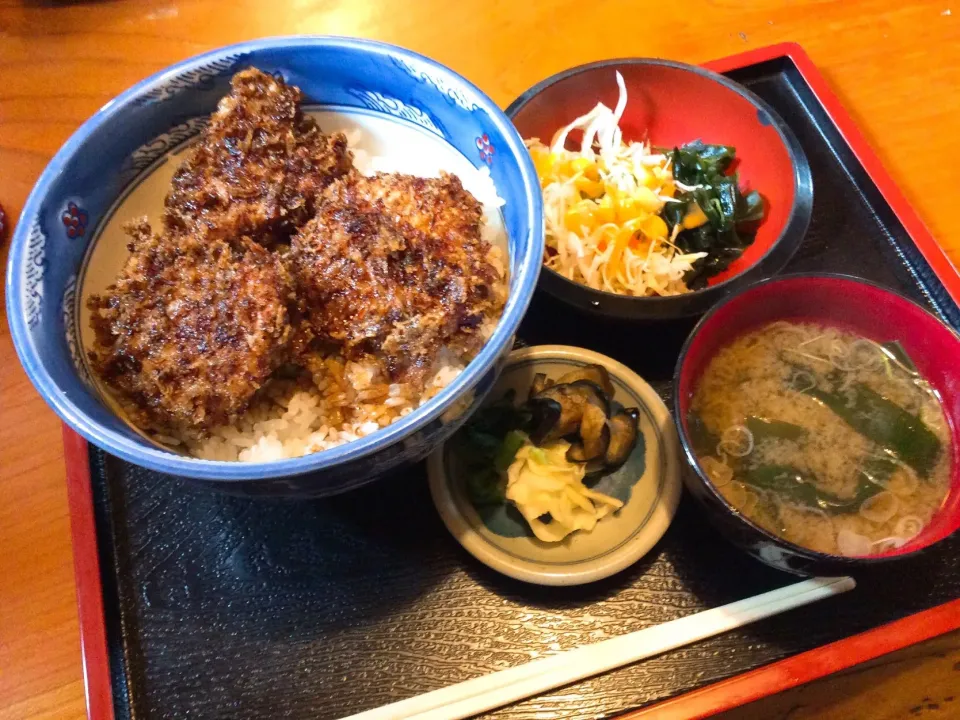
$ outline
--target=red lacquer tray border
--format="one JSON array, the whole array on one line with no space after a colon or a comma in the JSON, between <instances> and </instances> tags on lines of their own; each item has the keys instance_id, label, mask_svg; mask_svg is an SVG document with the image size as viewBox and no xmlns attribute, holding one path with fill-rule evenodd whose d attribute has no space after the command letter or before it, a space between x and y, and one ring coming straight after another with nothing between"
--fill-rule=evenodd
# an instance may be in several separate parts
<instances>
[{"instance_id":1,"label":"red lacquer tray border","mask_svg":"<svg viewBox=\"0 0 960 720\"><path fill-rule=\"evenodd\" d=\"M960 598L879 627L690 692L624 715L631 720L684 720L702 718L811 681L960 627ZM112 687L104 617L104 610L87 441L64 425L63 432L69 504L87 713L89 720L114 720ZM851 118L801 46L795 43L782 43L705 63L705 67L720 73L786 56L795 64L825 110L954 301L960 304L960 276L882 165Z\"/></svg>"},{"instance_id":2,"label":"red lacquer tray border","mask_svg":"<svg viewBox=\"0 0 960 720\"><path fill-rule=\"evenodd\" d=\"M66 476L77 599L82 663L88 720L114 720L113 697L106 634L101 575L91 481L89 448L86 440L64 424L63 435Z\"/></svg>"}]
</instances>

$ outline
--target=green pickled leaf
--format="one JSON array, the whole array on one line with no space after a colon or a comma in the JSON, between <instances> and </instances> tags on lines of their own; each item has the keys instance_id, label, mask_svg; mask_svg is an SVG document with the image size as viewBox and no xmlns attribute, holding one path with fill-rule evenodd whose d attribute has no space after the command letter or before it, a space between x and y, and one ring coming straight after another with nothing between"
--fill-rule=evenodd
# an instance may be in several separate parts
<instances>
[{"instance_id":1,"label":"green pickled leaf","mask_svg":"<svg viewBox=\"0 0 960 720\"><path fill-rule=\"evenodd\" d=\"M516 393L509 390L503 397L480 409L455 436L453 441L465 475L465 484L468 496L475 505L490 505L505 502L506 480L503 473L510 464L526 438L524 431L530 422L529 412L514 404Z\"/></svg>"},{"instance_id":2,"label":"green pickled leaf","mask_svg":"<svg viewBox=\"0 0 960 720\"><path fill-rule=\"evenodd\" d=\"M485 471L479 471L466 474L466 490L471 502L479 506L500 504L505 501L506 478L489 466Z\"/></svg>"},{"instance_id":3,"label":"green pickled leaf","mask_svg":"<svg viewBox=\"0 0 960 720\"><path fill-rule=\"evenodd\" d=\"M521 431L517 430L510 430L498 447L494 462L495 470L499 473L505 473L512 463L517 453L527 440L527 435Z\"/></svg>"}]
</instances>

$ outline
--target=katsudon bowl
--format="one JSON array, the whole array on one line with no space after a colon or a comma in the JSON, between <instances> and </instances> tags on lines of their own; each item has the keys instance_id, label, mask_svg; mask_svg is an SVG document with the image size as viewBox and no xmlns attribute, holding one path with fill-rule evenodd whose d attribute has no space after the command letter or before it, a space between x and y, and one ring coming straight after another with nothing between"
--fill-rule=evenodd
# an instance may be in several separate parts
<instances>
[{"instance_id":1,"label":"katsudon bowl","mask_svg":"<svg viewBox=\"0 0 960 720\"><path fill-rule=\"evenodd\" d=\"M231 493L314 497L342 492L429 454L469 416L495 382L535 288L543 251L542 209L536 172L519 135L495 103L465 79L426 57L387 44L346 38L296 37L261 40L227 47L185 61L148 78L108 103L73 135L51 161L29 197L14 236L7 271L7 311L15 347L28 376L45 400L72 429L109 453L152 470L202 481ZM507 287L506 305L481 349L434 395L391 423L347 442L297 457L248 462L200 459L143 433L130 422L90 366L89 353L93 340L86 300L113 282L128 256L122 224L145 214L158 226L171 175L221 98L228 94L232 75L248 67L258 68L302 89L305 111L315 115L323 131L345 130L358 153L377 168L423 175L452 171L483 204L486 232L501 249Z\"/></svg>"}]
</instances>

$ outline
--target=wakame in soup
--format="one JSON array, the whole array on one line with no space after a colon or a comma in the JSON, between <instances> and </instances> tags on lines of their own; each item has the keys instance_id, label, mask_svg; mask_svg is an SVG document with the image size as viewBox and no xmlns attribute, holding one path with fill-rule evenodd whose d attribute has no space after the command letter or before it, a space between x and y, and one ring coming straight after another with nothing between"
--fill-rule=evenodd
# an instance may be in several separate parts
<instances>
[{"instance_id":1,"label":"wakame in soup","mask_svg":"<svg viewBox=\"0 0 960 720\"><path fill-rule=\"evenodd\" d=\"M859 556L880 553L904 544L926 526L946 496L950 475L950 431L938 397L898 342L880 343L833 327L780 321L741 336L720 351L710 360L694 392L688 422L695 453L712 483L733 507L760 526L794 543L823 553Z\"/></svg>"}]
</instances>

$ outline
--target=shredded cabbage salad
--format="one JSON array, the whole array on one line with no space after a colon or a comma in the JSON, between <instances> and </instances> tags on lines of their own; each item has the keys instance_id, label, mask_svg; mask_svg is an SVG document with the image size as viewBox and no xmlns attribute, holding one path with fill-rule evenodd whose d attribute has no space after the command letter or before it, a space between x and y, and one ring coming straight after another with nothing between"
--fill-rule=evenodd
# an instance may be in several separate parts
<instances>
[{"instance_id":1,"label":"shredded cabbage salad","mask_svg":"<svg viewBox=\"0 0 960 720\"><path fill-rule=\"evenodd\" d=\"M616 74L620 97L613 111L602 103L558 131L548 147L535 137L526 142L539 176L543 194L546 231L545 265L567 278L599 290L637 296L665 296L689 292L684 279L695 261L708 255L704 252L683 253L673 244L679 231L707 218L686 218L671 231L661 215L665 203L676 202L675 192L695 189L675 181L669 155L653 152L648 142L624 142L619 125L627 103L627 91L620 72ZM565 150L566 137L574 130L584 131L579 151Z\"/></svg>"}]
</instances>

